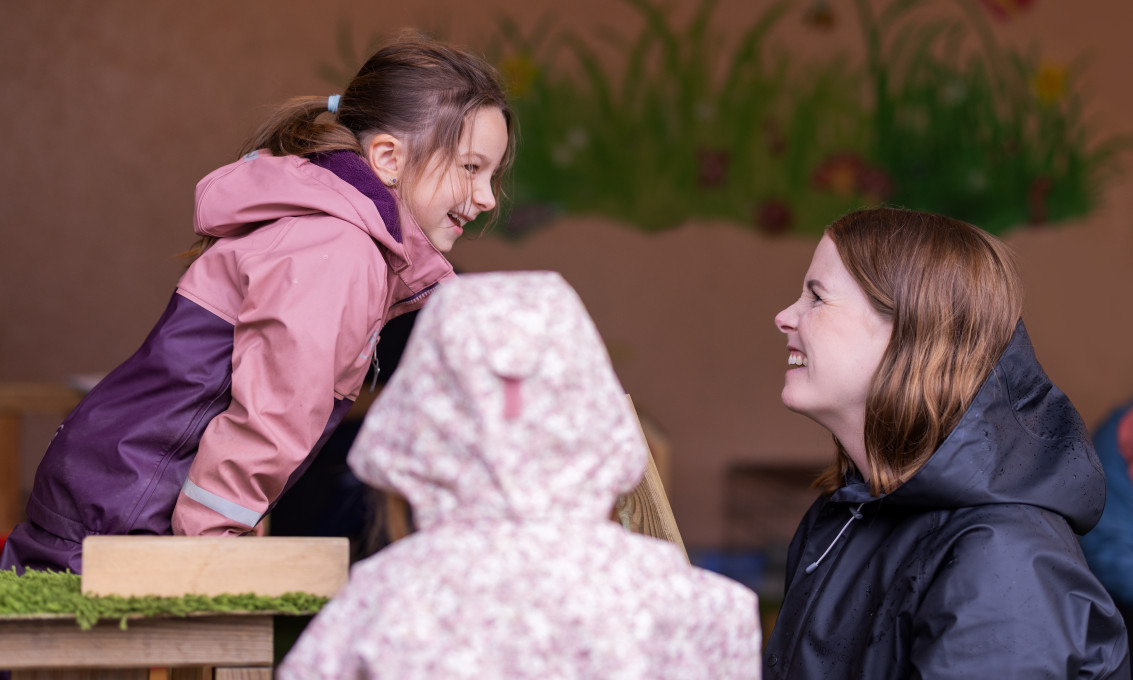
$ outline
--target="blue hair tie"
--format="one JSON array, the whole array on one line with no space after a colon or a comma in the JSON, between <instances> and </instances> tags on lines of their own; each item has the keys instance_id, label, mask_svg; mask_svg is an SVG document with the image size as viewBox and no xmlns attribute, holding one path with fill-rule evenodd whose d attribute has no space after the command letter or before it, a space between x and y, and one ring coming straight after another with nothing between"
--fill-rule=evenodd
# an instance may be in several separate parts
<instances>
[{"instance_id":1,"label":"blue hair tie","mask_svg":"<svg viewBox=\"0 0 1133 680\"><path fill-rule=\"evenodd\" d=\"M341 99L341 95L336 94L328 97L327 106L328 111L333 114L337 112Z\"/></svg>"}]
</instances>

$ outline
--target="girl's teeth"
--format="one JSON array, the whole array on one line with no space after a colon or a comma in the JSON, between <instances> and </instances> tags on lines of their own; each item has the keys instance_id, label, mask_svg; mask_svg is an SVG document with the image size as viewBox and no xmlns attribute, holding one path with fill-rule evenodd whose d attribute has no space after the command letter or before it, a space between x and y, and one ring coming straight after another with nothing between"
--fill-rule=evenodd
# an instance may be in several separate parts
<instances>
[{"instance_id":1,"label":"girl's teeth","mask_svg":"<svg viewBox=\"0 0 1133 680\"><path fill-rule=\"evenodd\" d=\"M789 354L788 363L789 365L798 366L807 366L807 360L806 356L800 353L793 352Z\"/></svg>"}]
</instances>

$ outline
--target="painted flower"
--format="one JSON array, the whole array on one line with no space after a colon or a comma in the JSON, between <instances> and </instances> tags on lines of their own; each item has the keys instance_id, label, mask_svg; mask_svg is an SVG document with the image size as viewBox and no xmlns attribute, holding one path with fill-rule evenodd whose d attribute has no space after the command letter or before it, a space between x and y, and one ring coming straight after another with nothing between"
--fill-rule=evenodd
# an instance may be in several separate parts
<instances>
[{"instance_id":1,"label":"painted flower","mask_svg":"<svg viewBox=\"0 0 1133 680\"><path fill-rule=\"evenodd\" d=\"M1040 176L1033 181L1030 186L1028 192L1028 202L1029 216L1031 224L1038 225L1047 222L1049 217L1048 212L1047 197L1053 187L1053 183L1048 177Z\"/></svg>"},{"instance_id":2,"label":"painted flower","mask_svg":"<svg viewBox=\"0 0 1133 680\"><path fill-rule=\"evenodd\" d=\"M502 59L499 65L499 70L503 79L506 84L510 94L517 97L522 97L531 90L539 70L532 58L524 53L519 55L510 55Z\"/></svg>"},{"instance_id":3,"label":"painted flower","mask_svg":"<svg viewBox=\"0 0 1133 680\"><path fill-rule=\"evenodd\" d=\"M829 156L821 163L812 176L812 185L819 190L831 193L841 197L850 197L856 192L858 175L867 165L860 155L854 152L837 152Z\"/></svg>"},{"instance_id":4,"label":"painted flower","mask_svg":"<svg viewBox=\"0 0 1133 680\"><path fill-rule=\"evenodd\" d=\"M757 205L754 214L754 221L756 225L762 232L770 234L780 234L789 231L793 225L794 220L792 207L786 200L779 198L769 198Z\"/></svg>"},{"instance_id":5,"label":"painted flower","mask_svg":"<svg viewBox=\"0 0 1133 680\"><path fill-rule=\"evenodd\" d=\"M1034 4L1034 0L980 0L986 9L995 17L1002 20L1008 20L1022 13Z\"/></svg>"},{"instance_id":6,"label":"painted flower","mask_svg":"<svg viewBox=\"0 0 1133 680\"><path fill-rule=\"evenodd\" d=\"M812 176L812 185L817 189L844 198L855 196L863 196L872 201L881 201L890 196L893 190L893 182L889 175L882 169L870 164L857 153L844 151L831 154L818 167Z\"/></svg>"},{"instance_id":7,"label":"painted flower","mask_svg":"<svg viewBox=\"0 0 1133 680\"><path fill-rule=\"evenodd\" d=\"M1054 104L1063 99L1066 93L1067 69L1062 66L1050 64L1042 64L1034 76L1032 83L1034 92L1039 101L1048 105Z\"/></svg>"},{"instance_id":8,"label":"painted flower","mask_svg":"<svg viewBox=\"0 0 1133 680\"><path fill-rule=\"evenodd\" d=\"M829 30L836 24L836 16L827 0L813 0L804 14L804 22L810 26L822 30Z\"/></svg>"},{"instance_id":9,"label":"painted flower","mask_svg":"<svg viewBox=\"0 0 1133 680\"><path fill-rule=\"evenodd\" d=\"M701 148L696 151L698 166L698 185L707 188L717 188L723 186L727 180L727 173L730 163L730 152L719 149Z\"/></svg>"}]
</instances>

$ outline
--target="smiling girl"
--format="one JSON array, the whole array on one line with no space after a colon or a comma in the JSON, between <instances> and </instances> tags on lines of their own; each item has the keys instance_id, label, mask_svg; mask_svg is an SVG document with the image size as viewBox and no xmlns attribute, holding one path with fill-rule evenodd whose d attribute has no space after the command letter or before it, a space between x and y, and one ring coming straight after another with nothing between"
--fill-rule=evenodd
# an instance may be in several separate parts
<instances>
[{"instance_id":1,"label":"smiling girl","mask_svg":"<svg viewBox=\"0 0 1133 680\"><path fill-rule=\"evenodd\" d=\"M194 227L202 239L166 310L139 350L98 384L60 426L38 470L25 521L12 532L0 560L0 567L81 571L81 541L91 534L241 535L256 530L277 499L302 472L357 397L384 323L421 306L437 285L455 276L445 257L470 221L495 210L500 182L513 157L513 119L494 70L477 57L416 36L407 36L374 53L340 96L296 98L288 102L247 141L238 160L211 173L197 185Z\"/></svg>"}]
</instances>

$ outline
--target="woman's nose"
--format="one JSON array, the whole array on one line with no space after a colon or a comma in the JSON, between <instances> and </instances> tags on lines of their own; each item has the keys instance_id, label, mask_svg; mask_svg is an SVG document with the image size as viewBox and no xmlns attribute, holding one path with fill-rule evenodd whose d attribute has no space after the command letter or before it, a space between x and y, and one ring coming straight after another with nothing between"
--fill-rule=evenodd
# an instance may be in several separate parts
<instances>
[{"instance_id":1,"label":"woman's nose","mask_svg":"<svg viewBox=\"0 0 1133 680\"><path fill-rule=\"evenodd\" d=\"M793 311L795 305L791 305L781 311L775 316L774 321L778 329L783 333L787 333L795 329L796 318Z\"/></svg>"}]
</instances>

